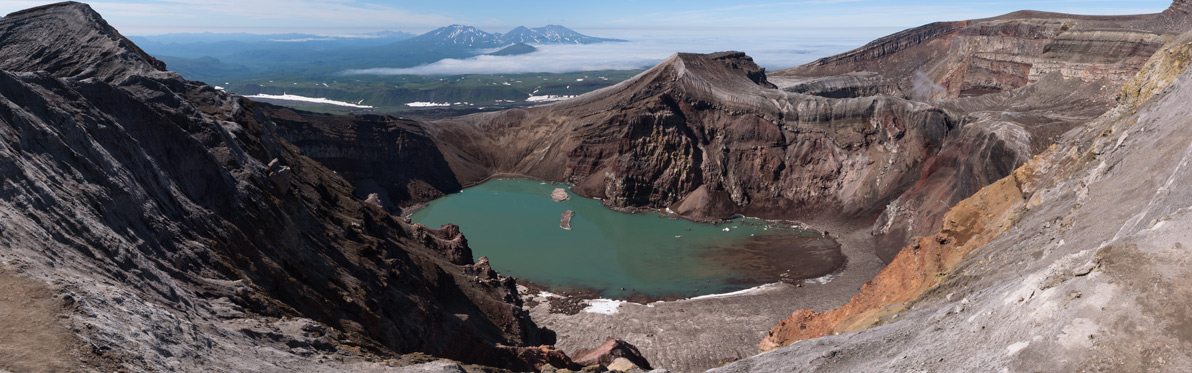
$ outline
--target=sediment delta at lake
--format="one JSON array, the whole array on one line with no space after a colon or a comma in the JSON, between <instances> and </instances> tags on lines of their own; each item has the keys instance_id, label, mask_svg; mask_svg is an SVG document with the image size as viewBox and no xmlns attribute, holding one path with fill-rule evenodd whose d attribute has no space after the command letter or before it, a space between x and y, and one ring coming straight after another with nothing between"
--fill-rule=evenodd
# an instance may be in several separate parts
<instances>
[{"instance_id":1,"label":"sediment delta at lake","mask_svg":"<svg viewBox=\"0 0 1192 373\"><path fill-rule=\"evenodd\" d=\"M552 289L615 299L651 300L683 298L736 291L768 283L818 277L837 271L845 262L838 243L813 231L785 225L779 230L760 220L736 219L714 225L664 217L657 213L628 214L607 209L599 201L577 196L554 185L532 180L498 179L431 202L410 216L413 221L433 227L448 223L457 224L468 239L475 256L488 256L497 271ZM568 225L572 230L560 229L560 216L572 215ZM569 198L561 198L560 192L567 193Z\"/></svg>"},{"instance_id":2,"label":"sediment delta at lake","mask_svg":"<svg viewBox=\"0 0 1192 373\"><path fill-rule=\"evenodd\" d=\"M855 223L816 222L815 226L829 229L841 246L841 250L848 259L848 263L829 275L809 279L778 282L737 293L658 302L636 298L598 311L590 308L592 300L581 299L586 294L578 293L551 298L530 286L522 296L534 321L558 333L557 347L565 351L573 351L600 342L607 336L618 337L638 347L654 367L679 372L703 371L757 353L757 345L771 327L797 309L808 309L824 312L843 305L885 265L872 251L872 238L867 227Z\"/></svg>"}]
</instances>

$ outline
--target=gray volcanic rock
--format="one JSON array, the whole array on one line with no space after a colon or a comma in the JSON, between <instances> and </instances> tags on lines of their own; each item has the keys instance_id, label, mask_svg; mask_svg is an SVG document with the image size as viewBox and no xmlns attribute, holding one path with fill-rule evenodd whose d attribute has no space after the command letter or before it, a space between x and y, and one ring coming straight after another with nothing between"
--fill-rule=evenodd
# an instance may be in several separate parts
<instances>
[{"instance_id":1,"label":"gray volcanic rock","mask_svg":"<svg viewBox=\"0 0 1192 373\"><path fill-rule=\"evenodd\" d=\"M5 56L0 62L0 69L10 71L48 71L56 77L95 78L107 81L122 80L132 75L151 76L162 76L166 67L164 63L148 55L113 29L94 11L62 11L62 8L77 7L76 3L58 3L12 13L5 16L0 28L0 35L5 41L0 47L0 55Z\"/></svg>"},{"instance_id":2,"label":"gray volcanic rock","mask_svg":"<svg viewBox=\"0 0 1192 373\"><path fill-rule=\"evenodd\" d=\"M132 45L83 3L61 3L15 13L0 20L0 174L5 175L0 193L0 269L47 285L69 308L63 320L95 359L129 371L204 370L230 371L363 370L384 368L366 363L418 352L515 369L528 369L512 347L553 343L553 335L537 328L520 307L512 279L480 283L465 271L472 258L459 232L412 225L360 200L346 180L309 158L279 136L277 126L257 103L179 78Z\"/></svg>"}]
</instances>

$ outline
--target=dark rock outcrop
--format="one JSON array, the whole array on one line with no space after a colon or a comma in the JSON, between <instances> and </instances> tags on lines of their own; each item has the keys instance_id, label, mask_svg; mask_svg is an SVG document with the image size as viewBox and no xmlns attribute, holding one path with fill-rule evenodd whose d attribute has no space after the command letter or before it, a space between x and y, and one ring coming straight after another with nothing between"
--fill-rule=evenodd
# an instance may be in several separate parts
<instances>
[{"instance_id":1,"label":"dark rock outcrop","mask_svg":"<svg viewBox=\"0 0 1192 373\"><path fill-rule=\"evenodd\" d=\"M795 93L799 93L830 98L852 98L884 95L889 96L904 96L896 82L876 73L867 72L819 77L810 77L806 78L781 76L777 77L770 77L769 80L780 86L782 90Z\"/></svg>"},{"instance_id":2,"label":"dark rock outcrop","mask_svg":"<svg viewBox=\"0 0 1192 373\"><path fill-rule=\"evenodd\" d=\"M260 103L264 114L277 124L278 133L287 140L302 149L303 154L318 161L350 181L356 188L357 197L366 199L369 194L376 193L382 205L390 208L395 213L400 213L401 206L428 201L462 189L461 185L443 157L437 145L418 122L377 115L331 115L307 112Z\"/></svg>"},{"instance_id":3,"label":"dark rock outcrop","mask_svg":"<svg viewBox=\"0 0 1192 373\"><path fill-rule=\"evenodd\" d=\"M0 20L0 175L0 247L0 265L51 285L73 308L66 319L94 353L123 365L121 370L227 370L350 369L333 356L379 359L415 352L517 369L525 366L508 347L553 343L553 335L538 328L519 306L512 279L477 283L461 264L471 263L470 251L459 232L449 227L439 231L414 226L362 201L345 179L306 156L278 134L278 125L268 114L275 109L183 79L137 49L83 3L59 3L12 14Z\"/></svg>"},{"instance_id":4,"label":"dark rock outcrop","mask_svg":"<svg viewBox=\"0 0 1192 373\"><path fill-rule=\"evenodd\" d=\"M525 362L524 370L540 371L544 371L550 368L561 369L567 369L577 371L581 370L584 366L575 363L562 351L557 349L552 346L539 346L537 347L511 347L519 361Z\"/></svg>"}]
</instances>

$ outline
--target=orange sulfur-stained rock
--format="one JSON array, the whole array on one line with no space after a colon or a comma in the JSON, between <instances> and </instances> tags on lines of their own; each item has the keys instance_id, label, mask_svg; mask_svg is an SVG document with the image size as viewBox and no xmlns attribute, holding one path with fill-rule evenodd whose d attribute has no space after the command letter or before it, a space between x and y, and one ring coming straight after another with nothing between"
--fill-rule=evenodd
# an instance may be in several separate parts
<instances>
[{"instance_id":1,"label":"orange sulfur-stained rock","mask_svg":"<svg viewBox=\"0 0 1192 373\"><path fill-rule=\"evenodd\" d=\"M917 238L913 244L901 251L885 269L862 287L861 292L840 308L823 313L806 310L798 310L769 331L758 347L767 350L788 345L797 341L835 334L858 331L878 324L885 317L902 310L912 301L943 280L966 254L996 237L1007 229L1016 210L1025 200L1022 186L1034 173L1031 164L1026 164L1012 175L998 181L957 205L945 216L943 228L933 236Z\"/></svg>"}]
</instances>

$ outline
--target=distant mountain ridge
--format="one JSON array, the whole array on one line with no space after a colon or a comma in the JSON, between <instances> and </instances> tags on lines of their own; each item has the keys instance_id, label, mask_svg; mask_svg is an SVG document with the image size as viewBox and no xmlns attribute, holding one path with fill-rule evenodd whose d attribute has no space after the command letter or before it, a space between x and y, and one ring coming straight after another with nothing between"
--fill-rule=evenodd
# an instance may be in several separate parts
<instances>
[{"instance_id":1,"label":"distant mountain ridge","mask_svg":"<svg viewBox=\"0 0 1192 373\"><path fill-rule=\"evenodd\" d=\"M519 26L504 34L487 32L472 26L453 24L423 34L409 40L409 42L432 46L451 46L475 48L486 48L506 46L519 43L532 44L591 44L607 42L623 42L626 40L594 37L585 35L560 25L548 25L543 27L531 28Z\"/></svg>"},{"instance_id":2,"label":"distant mountain ridge","mask_svg":"<svg viewBox=\"0 0 1192 373\"><path fill-rule=\"evenodd\" d=\"M419 35L404 32L384 31L374 33L333 35L291 33L273 34L221 33L183 33L130 37L131 41L142 47L145 51L167 63L188 79L220 82L267 74L278 76L293 74L308 76L321 76L349 69L371 68L380 66L397 68L418 66L446 59L465 59L506 47L515 48L493 53L504 56L531 53L536 50L528 44L590 44L606 42L622 42L626 40L588 36L559 25L530 28L519 26L504 34L487 32L473 26L454 24Z\"/></svg>"},{"instance_id":3,"label":"distant mountain ridge","mask_svg":"<svg viewBox=\"0 0 1192 373\"><path fill-rule=\"evenodd\" d=\"M493 47L500 46L500 34L489 33L472 26L454 24L433 30L409 40L409 42L426 45L447 46L478 47Z\"/></svg>"},{"instance_id":4,"label":"distant mountain ridge","mask_svg":"<svg viewBox=\"0 0 1192 373\"><path fill-rule=\"evenodd\" d=\"M508 43L526 43L553 44L557 43L566 44L590 44L606 42L625 42L626 40L618 39L593 37L582 34L563 26L557 25L547 25L547 26L530 29L520 26L501 36L501 41Z\"/></svg>"}]
</instances>

